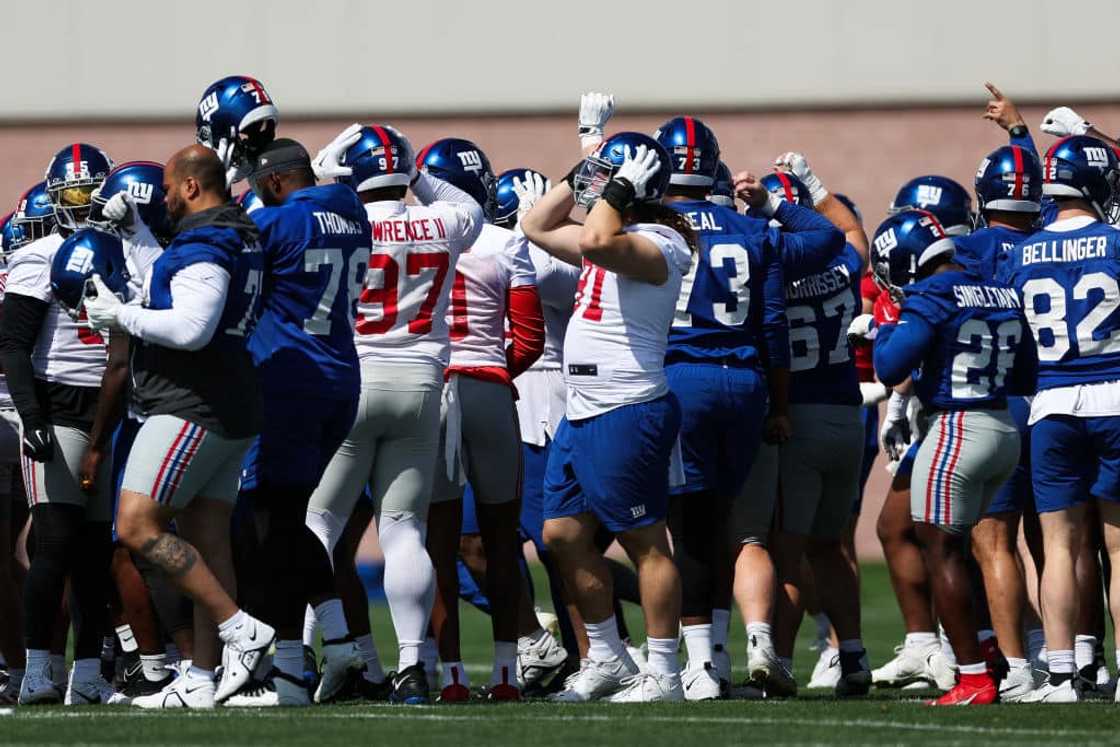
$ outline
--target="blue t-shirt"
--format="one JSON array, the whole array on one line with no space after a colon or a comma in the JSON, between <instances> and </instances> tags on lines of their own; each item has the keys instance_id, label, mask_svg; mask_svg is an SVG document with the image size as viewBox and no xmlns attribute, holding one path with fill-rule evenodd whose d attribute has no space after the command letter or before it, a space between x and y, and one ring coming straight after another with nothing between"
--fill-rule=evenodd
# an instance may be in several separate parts
<instances>
[{"instance_id":1,"label":"blue t-shirt","mask_svg":"<svg viewBox=\"0 0 1120 747\"><path fill-rule=\"evenodd\" d=\"M1038 389L1044 389L1120 379L1120 231L1105 223L1093 221L1084 227L1066 231L1040 230L1014 247L999 267L997 279L1020 291L1026 317L1037 343L1039 364Z\"/></svg>"},{"instance_id":2,"label":"blue t-shirt","mask_svg":"<svg viewBox=\"0 0 1120 747\"><path fill-rule=\"evenodd\" d=\"M307 388L324 394L323 382L352 384L359 379L358 360L354 343L354 315L368 265L371 243L371 230L364 207L353 190L344 185L335 184L306 188L293 193L281 206L260 208L250 215L259 228L266 269L263 312L249 343L249 349L261 371L265 387Z\"/></svg>"}]
</instances>

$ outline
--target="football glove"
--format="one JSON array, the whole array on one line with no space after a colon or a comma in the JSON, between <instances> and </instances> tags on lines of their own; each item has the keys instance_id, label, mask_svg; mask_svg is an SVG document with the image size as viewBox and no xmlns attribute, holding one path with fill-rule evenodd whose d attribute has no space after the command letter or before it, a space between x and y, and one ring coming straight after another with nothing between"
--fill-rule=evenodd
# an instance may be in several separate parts
<instances>
[{"instance_id":1,"label":"football glove","mask_svg":"<svg viewBox=\"0 0 1120 747\"><path fill-rule=\"evenodd\" d=\"M114 195L107 201L102 210L103 217L121 229L128 229L137 227L142 221L139 215L134 199L126 192L121 191Z\"/></svg>"},{"instance_id":2,"label":"football glove","mask_svg":"<svg viewBox=\"0 0 1120 747\"><path fill-rule=\"evenodd\" d=\"M774 162L774 166L787 170L795 175L809 190L814 205L818 204L828 196L829 192L823 186L820 180L814 173L803 155L796 152L787 152L776 158Z\"/></svg>"},{"instance_id":3,"label":"football glove","mask_svg":"<svg viewBox=\"0 0 1120 747\"><path fill-rule=\"evenodd\" d=\"M581 95L578 130L581 146L585 150L598 145L603 139L605 125L613 113L614 107L614 100L613 95L594 92L590 92Z\"/></svg>"},{"instance_id":4,"label":"football glove","mask_svg":"<svg viewBox=\"0 0 1120 747\"><path fill-rule=\"evenodd\" d=\"M227 188L232 187L233 184L244 179L248 176L248 166L240 162L235 162L234 153L236 141L225 138L220 139L216 149L216 153L226 171L226 184Z\"/></svg>"},{"instance_id":5,"label":"football glove","mask_svg":"<svg viewBox=\"0 0 1120 747\"><path fill-rule=\"evenodd\" d=\"M649 196L647 188L652 177L657 174L661 167L657 152L644 145L639 145L632 153L628 151L623 163L615 174L614 179L627 181L633 186L635 199L641 200Z\"/></svg>"},{"instance_id":6,"label":"football glove","mask_svg":"<svg viewBox=\"0 0 1120 747\"><path fill-rule=\"evenodd\" d=\"M328 180L352 175L352 168L340 164L340 159L347 149L359 140L361 136L361 125L354 123L345 129L317 154L312 163L312 169L318 179Z\"/></svg>"},{"instance_id":7,"label":"football glove","mask_svg":"<svg viewBox=\"0 0 1120 747\"><path fill-rule=\"evenodd\" d=\"M52 432L49 425L44 422L38 421L33 423L24 421L22 429L22 450L24 455L35 462L49 462L53 456L54 449Z\"/></svg>"},{"instance_id":8,"label":"football glove","mask_svg":"<svg viewBox=\"0 0 1120 747\"><path fill-rule=\"evenodd\" d=\"M512 183L514 192L518 199L517 219L519 223L522 218L551 187L551 182L538 173L526 171L524 181L519 177L515 176Z\"/></svg>"},{"instance_id":9,"label":"football glove","mask_svg":"<svg viewBox=\"0 0 1120 747\"><path fill-rule=\"evenodd\" d=\"M84 307L90 328L96 330L107 330L118 326L118 317L122 302L104 283L97 273L90 278L97 295L87 295L84 300Z\"/></svg>"},{"instance_id":10,"label":"football glove","mask_svg":"<svg viewBox=\"0 0 1120 747\"><path fill-rule=\"evenodd\" d=\"M850 343L854 345L864 341L872 341L876 338L877 328L873 314L865 314L855 317L848 327L847 336Z\"/></svg>"},{"instance_id":11,"label":"football glove","mask_svg":"<svg viewBox=\"0 0 1120 747\"><path fill-rule=\"evenodd\" d=\"M1049 134L1059 137L1074 135L1085 135L1091 126L1089 122L1083 119L1079 114L1069 107L1058 107L1049 111L1044 117L1040 126L1041 130Z\"/></svg>"},{"instance_id":12,"label":"football glove","mask_svg":"<svg viewBox=\"0 0 1120 747\"><path fill-rule=\"evenodd\" d=\"M910 445L911 437L911 430L907 410L910 396L893 392L888 400L885 417L881 426L879 435L881 448L890 462L896 462L902 459Z\"/></svg>"}]
</instances>

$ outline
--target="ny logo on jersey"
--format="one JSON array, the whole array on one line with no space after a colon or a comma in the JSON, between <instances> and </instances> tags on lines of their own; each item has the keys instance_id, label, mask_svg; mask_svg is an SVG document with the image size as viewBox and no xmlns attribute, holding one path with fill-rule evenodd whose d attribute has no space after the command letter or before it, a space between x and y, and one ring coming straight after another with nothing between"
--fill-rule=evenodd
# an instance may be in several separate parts
<instances>
[{"instance_id":1,"label":"ny logo on jersey","mask_svg":"<svg viewBox=\"0 0 1120 747\"><path fill-rule=\"evenodd\" d=\"M1107 149L1103 147L1085 147L1084 151L1090 166L1098 167L1102 168L1108 165Z\"/></svg>"},{"instance_id":2,"label":"ny logo on jersey","mask_svg":"<svg viewBox=\"0 0 1120 747\"><path fill-rule=\"evenodd\" d=\"M137 182L128 183L127 192L136 202L142 204L150 204L154 193L154 185L149 183Z\"/></svg>"},{"instance_id":3,"label":"ny logo on jersey","mask_svg":"<svg viewBox=\"0 0 1120 747\"><path fill-rule=\"evenodd\" d=\"M481 154L475 150L470 150L456 153L464 169L468 171L481 171L482 167L482 163Z\"/></svg>"},{"instance_id":4,"label":"ny logo on jersey","mask_svg":"<svg viewBox=\"0 0 1120 747\"><path fill-rule=\"evenodd\" d=\"M927 185L923 184L918 186L917 197L917 203L920 205L935 205L940 203L943 190L939 187L932 185Z\"/></svg>"},{"instance_id":5,"label":"ny logo on jersey","mask_svg":"<svg viewBox=\"0 0 1120 747\"><path fill-rule=\"evenodd\" d=\"M637 519L642 517L646 515L647 510L645 504L630 507L630 511L632 515L632 518Z\"/></svg>"},{"instance_id":6,"label":"ny logo on jersey","mask_svg":"<svg viewBox=\"0 0 1120 747\"><path fill-rule=\"evenodd\" d=\"M66 175L65 177L66 181L86 179L90 178L88 162L84 161L70 162L65 164Z\"/></svg>"},{"instance_id":7,"label":"ny logo on jersey","mask_svg":"<svg viewBox=\"0 0 1120 747\"><path fill-rule=\"evenodd\" d=\"M66 271L78 273L84 275L91 270L94 257L94 252L87 247L79 246L74 249L66 264Z\"/></svg>"},{"instance_id":8,"label":"ny logo on jersey","mask_svg":"<svg viewBox=\"0 0 1120 747\"><path fill-rule=\"evenodd\" d=\"M219 109L218 96L217 92L213 92L202 99L199 105L200 116L204 122L209 122L212 116Z\"/></svg>"}]
</instances>

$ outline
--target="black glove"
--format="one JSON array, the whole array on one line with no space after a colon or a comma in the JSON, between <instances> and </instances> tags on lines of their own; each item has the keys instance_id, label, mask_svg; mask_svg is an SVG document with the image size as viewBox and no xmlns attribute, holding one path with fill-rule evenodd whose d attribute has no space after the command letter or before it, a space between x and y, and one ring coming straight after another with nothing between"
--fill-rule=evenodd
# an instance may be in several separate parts
<instances>
[{"instance_id":1,"label":"black glove","mask_svg":"<svg viewBox=\"0 0 1120 747\"><path fill-rule=\"evenodd\" d=\"M23 454L34 461L46 463L52 459L54 450L53 437L49 424L41 422L23 424Z\"/></svg>"}]
</instances>

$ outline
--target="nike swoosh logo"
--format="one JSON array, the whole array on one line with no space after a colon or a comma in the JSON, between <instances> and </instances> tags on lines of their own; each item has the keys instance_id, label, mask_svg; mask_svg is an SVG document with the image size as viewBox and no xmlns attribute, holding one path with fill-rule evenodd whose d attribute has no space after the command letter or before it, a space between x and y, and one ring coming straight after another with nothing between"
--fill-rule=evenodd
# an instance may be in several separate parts
<instances>
[{"instance_id":1,"label":"nike swoosh logo","mask_svg":"<svg viewBox=\"0 0 1120 747\"><path fill-rule=\"evenodd\" d=\"M980 693L974 693L964 700L958 701L957 705L968 705L972 703L979 694Z\"/></svg>"},{"instance_id":2,"label":"nike swoosh logo","mask_svg":"<svg viewBox=\"0 0 1120 747\"><path fill-rule=\"evenodd\" d=\"M256 643L257 637L257 627L254 625L251 635L248 636L250 643Z\"/></svg>"},{"instance_id":3,"label":"nike swoosh logo","mask_svg":"<svg viewBox=\"0 0 1120 747\"><path fill-rule=\"evenodd\" d=\"M192 687L184 688L184 694L190 695L204 688L206 685L199 685Z\"/></svg>"}]
</instances>

